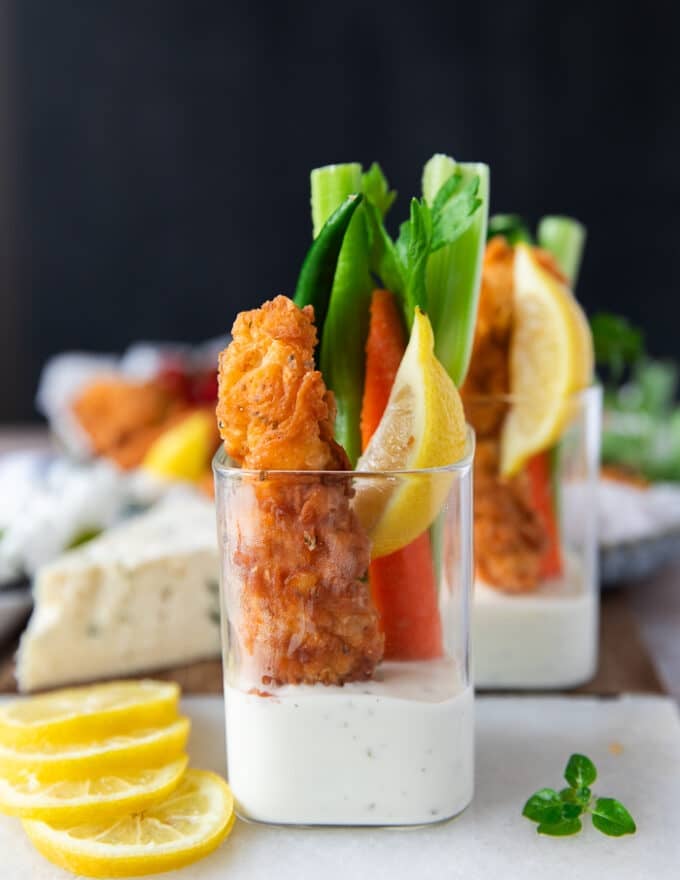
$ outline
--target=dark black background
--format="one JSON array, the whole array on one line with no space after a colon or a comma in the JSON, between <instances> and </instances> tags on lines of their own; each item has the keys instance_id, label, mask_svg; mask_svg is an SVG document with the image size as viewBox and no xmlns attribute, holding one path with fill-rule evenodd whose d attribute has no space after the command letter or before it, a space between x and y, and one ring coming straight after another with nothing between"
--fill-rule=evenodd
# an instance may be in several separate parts
<instances>
[{"instance_id":1,"label":"dark black background","mask_svg":"<svg viewBox=\"0 0 680 880\"><path fill-rule=\"evenodd\" d=\"M312 166L338 161L378 159L401 194L393 216L403 215L407 196L417 192L422 165L435 150L492 165L492 210L524 212L533 222L545 212L573 213L587 224L590 238L578 293L590 312L603 308L624 312L645 327L651 349L659 355L677 352L680 166L679 53L672 3L422 2L246 3L1 0L8 51L3 56L9 79L0 120L7 136L0 154L5 255L0 356L0 420L29 419L40 365L48 355L65 348L119 350L137 338L199 340L227 330L237 309L290 290L309 240L308 173Z\"/></svg>"}]
</instances>

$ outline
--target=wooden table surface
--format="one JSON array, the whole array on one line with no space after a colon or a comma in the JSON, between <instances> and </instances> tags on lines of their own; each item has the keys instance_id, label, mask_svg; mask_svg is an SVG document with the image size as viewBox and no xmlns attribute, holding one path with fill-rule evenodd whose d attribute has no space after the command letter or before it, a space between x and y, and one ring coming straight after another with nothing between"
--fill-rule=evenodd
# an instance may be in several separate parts
<instances>
[{"instance_id":1,"label":"wooden table surface","mask_svg":"<svg viewBox=\"0 0 680 880\"><path fill-rule=\"evenodd\" d=\"M667 688L658 673L654 662L643 636L640 624L640 603L644 601L645 585L639 585L629 592L625 589L605 591L602 596L600 623L600 650L597 674L590 683L571 692L588 694L613 695L624 692L666 693ZM201 662L171 670L158 671L157 677L178 681L186 693L220 693L222 689L221 663L216 660ZM38 428L0 428L0 454L11 450L49 447L46 430ZM0 693L15 691L13 655L17 644L6 646L0 655ZM672 578L677 579L677 571Z\"/></svg>"}]
</instances>

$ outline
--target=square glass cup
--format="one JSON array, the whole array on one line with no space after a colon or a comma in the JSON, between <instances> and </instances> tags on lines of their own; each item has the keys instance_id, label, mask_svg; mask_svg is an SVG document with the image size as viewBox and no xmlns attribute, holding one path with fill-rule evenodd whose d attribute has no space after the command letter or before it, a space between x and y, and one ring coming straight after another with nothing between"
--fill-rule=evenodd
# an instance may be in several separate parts
<instances>
[{"instance_id":1,"label":"square glass cup","mask_svg":"<svg viewBox=\"0 0 680 880\"><path fill-rule=\"evenodd\" d=\"M475 437L470 429L464 458L448 466L422 470L382 472L250 471L234 467L221 450L214 459L221 585L221 608L228 777L240 817L251 821L304 826L411 826L443 821L460 813L472 799L474 772L473 692L469 668L472 561L472 461Z\"/></svg>"}]
</instances>

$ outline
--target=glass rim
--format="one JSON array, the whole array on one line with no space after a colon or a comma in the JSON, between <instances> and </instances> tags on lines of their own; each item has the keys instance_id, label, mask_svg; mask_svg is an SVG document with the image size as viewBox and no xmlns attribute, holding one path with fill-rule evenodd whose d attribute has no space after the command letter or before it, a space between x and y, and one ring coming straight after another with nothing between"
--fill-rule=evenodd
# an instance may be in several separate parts
<instances>
[{"instance_id":1,"label":"glass rim","mask_svg":"<svg viewBox=\"0 0 680 880\"><path fill-rule=\"evenodd\" d=\"M509 393L468 394L463 395L464 408L471 405L491 405L506 404L510 405L534 399L535 396L513 394ZM583 402L587 404L592 400L599 399L603 391L603 386L596 382L578 391L572 392L564 397L564 401L568 403L576 403Z\"/></svg>"},{"instance_id":2,"label":"glass rim","mask_svg":"<svg viewBox=\"0 0 680 880\"><path fill-rule=\"evenodd\" d=\"M212 460L212 468L215 476L228 477L248 477L261 480L286 476L326 478L330 477L360 479L374 479L378 477L386 478L412 476L422 476L471 471L476 442L474 429L466 422L466 450L464 456L450 464L426 468L381 470L377 471L333 470L246 469L225 464L229 459L221 443Z\"/></svg>"}]
</instances>

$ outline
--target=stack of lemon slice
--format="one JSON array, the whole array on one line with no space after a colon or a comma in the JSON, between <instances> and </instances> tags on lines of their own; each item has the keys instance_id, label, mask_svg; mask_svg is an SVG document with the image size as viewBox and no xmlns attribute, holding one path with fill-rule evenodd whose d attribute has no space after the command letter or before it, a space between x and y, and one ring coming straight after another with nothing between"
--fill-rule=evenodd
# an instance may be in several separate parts
<instances>
[{"instance_id":1,"label":"stack of lemon slice","mask_svg":"<svg viewBox=\"0 0 680 880\"><path fill-rule=\"evenodd\" d=\"M0 811L21 817L26 832L39 851L51 861L74 872L94 878L146 874L183 867L215 849L229 833L234 821L233 800L227 784L215 774L187 768L186 745L190 725L188 719L178 715L179 688L174 684L143 679L68 689L14 702L0 709Z\"/></svg>"}]
</instances>

